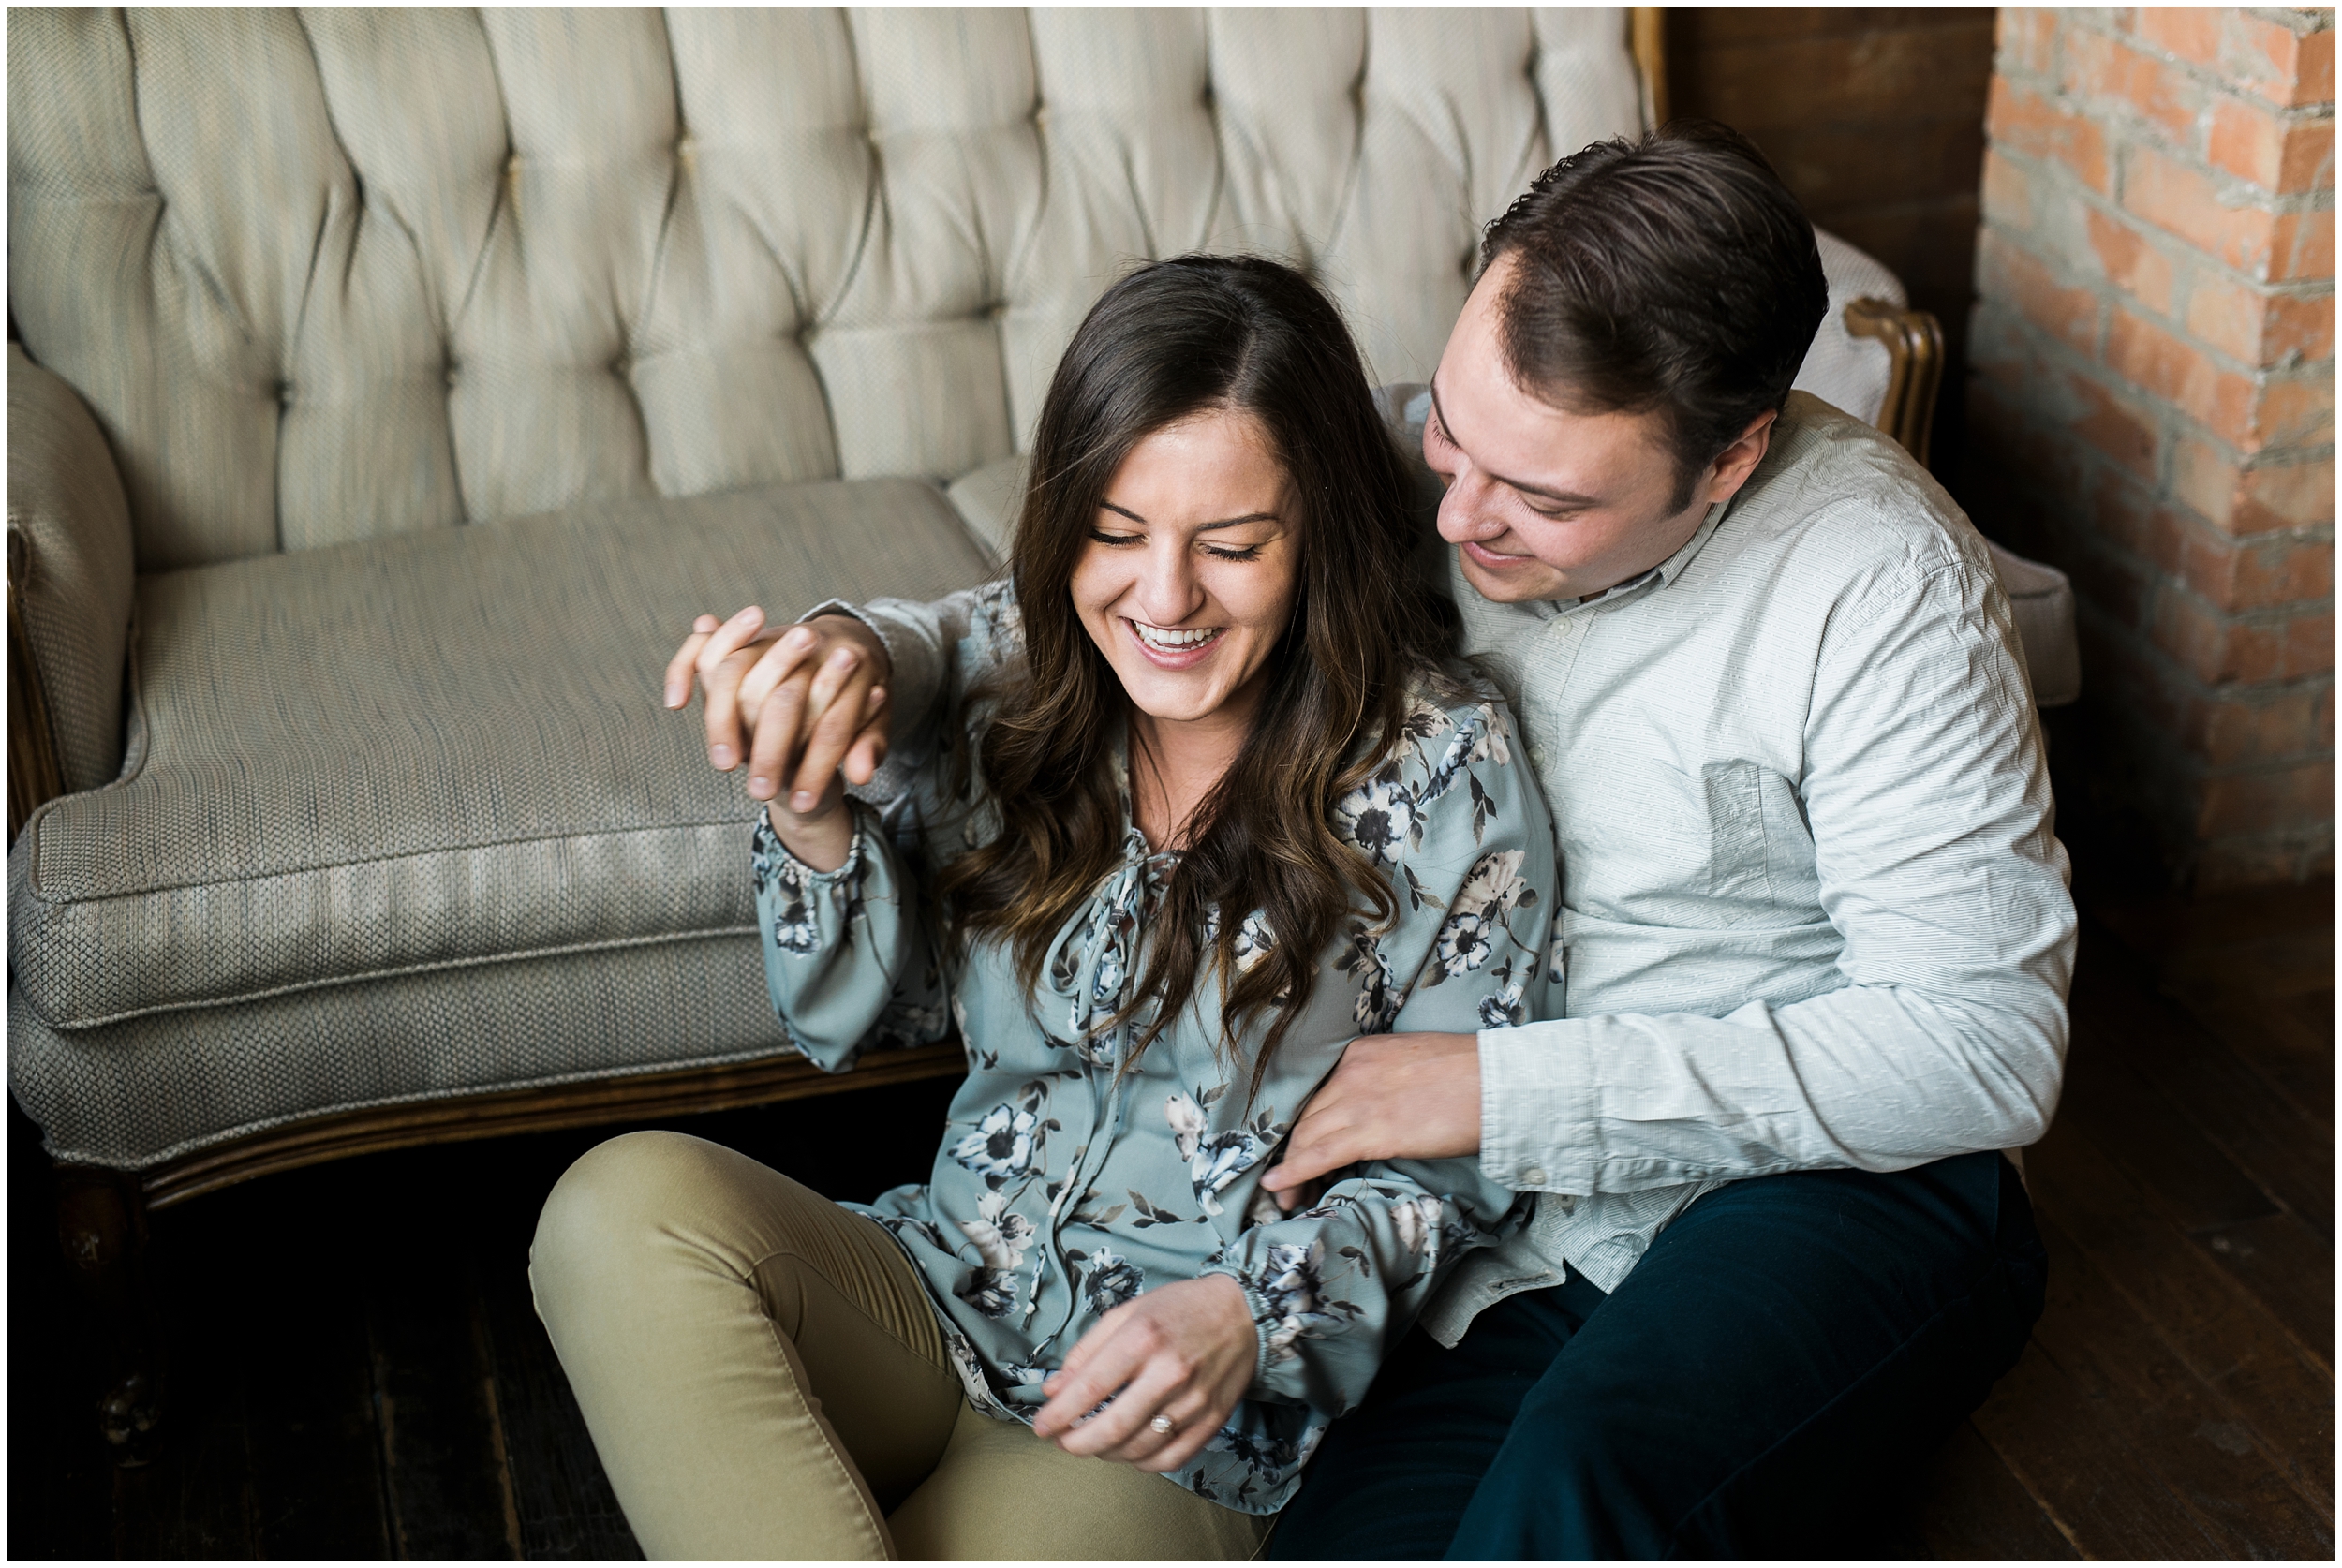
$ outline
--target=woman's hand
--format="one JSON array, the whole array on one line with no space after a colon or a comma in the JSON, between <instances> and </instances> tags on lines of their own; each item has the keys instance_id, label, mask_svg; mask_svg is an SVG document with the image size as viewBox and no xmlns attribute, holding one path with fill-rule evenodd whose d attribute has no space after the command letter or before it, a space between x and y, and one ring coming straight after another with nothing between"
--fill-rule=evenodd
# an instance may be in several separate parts
<instances>
[{"instance_id":1,"label":"woman's hand","mask_svg":"<svg viewBox=\"0 0 2342 1568\"><path fill-rule=\"evenodd\" d=\"M886 755L888 712L882 684L891 665L884 646L867 628L851 616L829 614L787 629L766 627L761 608L750 606L720 624L713 615L700 615L665 673L664 702L672 709L688 703L695 675L705 694L704 717L710 763L727 773L745 758L749 763L748 791L753 799L775 800L785 778L790 783L790 805L799 815L817 816L829 781L841 768L849 781L867 784Z\"/></svg>"},{"instance_id":2,"label":"woman's hand","mask_svg":"<svg viewBox=\"0 0 2342 1568\"><path fill-rule=\"evenodd\" d=\"M1159 1286L1105 1313L1076 1343L1061 1368L1043 1385L1049 1398L1035 1417L1034 1431L1070 1453L1119 1460L1149 1472L1171 1472L1190 1461L1223 1426L1255 1377L1259 1347L1256 1330L1241 1287L1223 1274ZM1172 1430L1159 1433L1150 1424L1157 1416L1168 1417ZM1110 1396L1113 1401L1094 1415L1088 1414Z\"/></svg>"}]
</instances>

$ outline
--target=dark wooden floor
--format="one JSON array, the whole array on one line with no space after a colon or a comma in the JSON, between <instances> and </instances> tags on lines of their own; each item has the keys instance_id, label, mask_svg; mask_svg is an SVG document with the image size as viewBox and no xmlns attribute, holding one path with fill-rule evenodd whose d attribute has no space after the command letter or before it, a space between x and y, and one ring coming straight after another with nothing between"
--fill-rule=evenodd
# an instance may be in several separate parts
<instances>
[{"instance_id":1,"label":"dark wooden floor","mask_svg":"<svg viewBox=\"0 0 2342 1568\"><path fill-rule=\"evenodd\" d=\"M2053 1262L2049 1309L2024 1358L1937 1459L1905 1538L1880 1554L1951 1558L2331 1558L2334 1553L2333 888L2206 902L2097 902L2085 926L2068 1090L2054 1130L2027 1162ZM11 1110L7 1553L12 1557L610 1558L637 1555L526 1296L525 1250L538 1203L566 1162L604 1133L562 1134L378 1157L255 1182L158 1217L156 1238L178 1322L173 1442L156 1464L114 1472L89 1433L91 1352L55 1263L42 1164L29 1127ZM710 1117L688 1125L847 1197L866 1197L925 1168L949 1086L924 1085Z\"/></svg>"}]
</instances>

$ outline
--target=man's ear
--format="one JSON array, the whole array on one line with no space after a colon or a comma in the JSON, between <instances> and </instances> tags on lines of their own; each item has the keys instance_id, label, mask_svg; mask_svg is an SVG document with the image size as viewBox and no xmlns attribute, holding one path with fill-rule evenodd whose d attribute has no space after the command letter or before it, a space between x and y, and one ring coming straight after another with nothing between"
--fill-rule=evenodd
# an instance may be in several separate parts
<instances>
[{"instance_id":1,"label":"man's ear","mask_svg":"<svg viewBox=\"0 0 2342 1568\"><path fill-rule=\"evenodd\" d=\"M1778 410L1768 410L1754 418L1738 438L1716 458L1708 472L1707 501L1709 506L1730 499L1748 479L1768 451L1771 432L1778 416Z\"/></svg>"}]
</instances>

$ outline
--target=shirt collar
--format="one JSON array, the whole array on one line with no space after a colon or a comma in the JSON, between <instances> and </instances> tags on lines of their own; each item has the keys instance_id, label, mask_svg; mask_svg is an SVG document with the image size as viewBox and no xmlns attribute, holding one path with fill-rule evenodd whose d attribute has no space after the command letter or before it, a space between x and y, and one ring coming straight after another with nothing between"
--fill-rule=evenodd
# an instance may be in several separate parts
<instances>
[{"instance_id":1,"label":"shirt collar","mask_svg":"<svg viewBox=\"0 0 2342 1568\"><path fill-rule=\"evenodd\" d=\"M1679 550L1660 564L1616 584L1599 594L1576 599L1533 602L1529 607L1540 619L1593 608L1665 587L1674 580L1710 540L1733 503L1729 500L1713 504L1692 537Z\"/></svg>"}]
</instances>

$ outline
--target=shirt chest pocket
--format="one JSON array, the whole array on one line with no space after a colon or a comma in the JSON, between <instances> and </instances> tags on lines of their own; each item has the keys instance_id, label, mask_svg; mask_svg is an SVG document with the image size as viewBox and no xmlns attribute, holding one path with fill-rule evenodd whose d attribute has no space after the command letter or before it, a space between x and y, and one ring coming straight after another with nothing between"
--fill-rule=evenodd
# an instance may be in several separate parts
<instances>
[{"instance_id":1,"label":"shirt chest pocket","mask_svg":"<svg viewBox=\"0 0 2342 1568\"><path fill-rule=\"evenodd\" d=\"M1758 762L1729 758L1709 761L1693 770L1623 751L1611 755L1599 786L1608 792L1608 809L1574 817L1564 847L1574 905L1636 923L1711 929L1777 921L1779 904L1798 890L1797 865L1811 855L1802 843L1802 818L1790 782Z\"/></svg>"},{"instance_id":2,"label":"shirt chest pocket","mask_svg":"<svg viewBox=\"0 0 2342 1568\"><path fill-rule=\"evenodd\" d=\"M1707 819L1709 861L1705 892L1717 900L1770 902L1773 894L1770 877L1764 791L1768 771L1751 761L1712 762L1702 766L1698 781ZM1723 924L1737 924L1739 916L1722 910Z\"/></svg>"}]
</instances>

